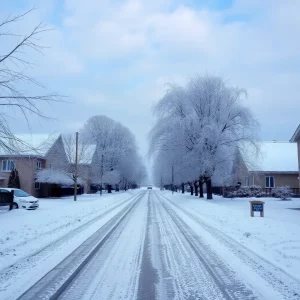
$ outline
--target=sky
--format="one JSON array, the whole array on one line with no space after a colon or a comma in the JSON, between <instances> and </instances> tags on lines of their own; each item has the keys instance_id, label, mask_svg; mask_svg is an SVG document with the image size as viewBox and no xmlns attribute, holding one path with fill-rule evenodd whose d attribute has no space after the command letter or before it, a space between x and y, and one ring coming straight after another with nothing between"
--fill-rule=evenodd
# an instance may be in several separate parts
<instances>
[{"instance_id":1,"label":"sky","mask_svg":"<svg viewBox=\"0 0 300 300\"><path fill-rule=\"evenodd\" d=\"M185 0L49 0L1 0L0 20L11 14L21 13L35 6L36 10L12 27L12 31L21 34L28 32L42 20L55 30L44 33L39 42L47 47L42 54L29 50L25 57L34 63L35 67L26 71L45 86L44 93L55 92L67 96L65 103L41 104L40 109L55 120L44 120L30 115L30 131L34 133L77 132L88 118L94 115L106 115L128 127L135 134L142 156L147 152L147 135L153 121L152 106L165 94L167 82L183 84L190 78L198 74L209 73L221 76L231 85L245 88L249 95L244 104L252 110L261 127L260 134L262 140L289 140L300 122L300 20L299 16L300 0L239 0ZM15 133L25 133L29 130L25 120L14 110L10 115L9 121ZM22 90L30 94L39 93L40 89L31 85L23 85ZM0 44L0 54L5 52L12 41Z\"/></svg>"}]
</instances>

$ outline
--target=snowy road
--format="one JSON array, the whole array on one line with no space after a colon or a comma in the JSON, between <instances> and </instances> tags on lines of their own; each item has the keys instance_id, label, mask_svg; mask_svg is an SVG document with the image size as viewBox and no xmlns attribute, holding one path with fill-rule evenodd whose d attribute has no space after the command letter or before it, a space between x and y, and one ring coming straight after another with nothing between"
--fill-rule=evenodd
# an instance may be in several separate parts
<instances>
[{"instance_id":1,"label":"snowy road","mask_svg":"<svg viewBox=\"0 0 300 300\"><path fill-rule=\"evenodd\" d=\"M223 260L219 258L209 246L203 242L201 238L195 234L165 201L156 193L155 198L152 202L152 210L156 220L157 232L160 232L160 257L162 269L165 275L160 277L161 288L158 290L161 291L160 299L257 299L256 295L242 282L238 278L237 274L234 273Z\"/></svg>"},{"instance_id":2,"label":"snowy road","mask_svg":"<svg viewBox=\"0 0 300 300\"><path fill-rule=\"evenodd\" d=\"M70 255L23 295L20 299L142 299L269 299L275 300L285 299L300 299L300 285L299 281L252 252L217 229L207 224L195 213L188 211L158 191L153 190L139 193L128 202L88 239Z\"/></svg>"},{"instance_id":3,"label":"snowy road","mask_svg":"<svg viewBox=\"0 0 300 300\"><path fill-rule=\"evenodd\" d=\"M161 195L159 196L165 201L164 205L170 205L174 214L178 220L184 220L185 226L193 228L193 232L197 235L197 239L203 239L212 248L211 251L216 252L235 272L241 278L256 291L259 299L300 299L300 284L299 280L279 268L270 261L252 251L240 243L230 237L223 232L203 221L200 214L190 212L184 207Z\"/></svg>"}]
</instances>

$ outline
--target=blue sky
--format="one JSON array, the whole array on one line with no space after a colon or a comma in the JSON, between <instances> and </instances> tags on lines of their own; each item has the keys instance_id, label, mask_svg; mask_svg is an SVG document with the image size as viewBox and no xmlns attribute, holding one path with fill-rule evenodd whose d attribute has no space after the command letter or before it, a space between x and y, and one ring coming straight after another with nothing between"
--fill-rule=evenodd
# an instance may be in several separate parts
<instances>
[{"instance_id":1,"label":"blue sky","mask_svg":"<svg viewBox=\"0 0 300 300\"><path fill-rule=\"evenodd\" d=\"M47 87L46 92L57 92L68 96L69 103L41 106L48 114L57 119L51 122L31 117L31 132L75 132L92 115L105 114L129 127L135 134L143 156L147 151L147 134L152 122L151 108L164 94L167 81L183 84L193 75L207 72L222 76L232 85L245 88L249 95L245 105L251 108L261 125L261 138L265 140L288 140L300 122L299 114L300 74L300 40L295 38L300 35L300 21L297 13L300 9L300 2L296 0L284 1L277 0L273 1L245 0L241 1L219 0L204 1L188 0L122 0L46 0L42 1L26 0L4 0L1 7L0 18L4 18L7 14L23 12L36 5L36 10L13 28L15 32L23 34L43 19L54 30L42 36L41 43L49 46L42 55L32 52L27 52L28 58L37 65L30 73ZM25 123L15 111L11 118L13 129L17 132L29 131ZM37 88L32 86L22 86L30 93L37 93ZM0 44L0 53L6 50Z\"/></svg>"}]
</instances>

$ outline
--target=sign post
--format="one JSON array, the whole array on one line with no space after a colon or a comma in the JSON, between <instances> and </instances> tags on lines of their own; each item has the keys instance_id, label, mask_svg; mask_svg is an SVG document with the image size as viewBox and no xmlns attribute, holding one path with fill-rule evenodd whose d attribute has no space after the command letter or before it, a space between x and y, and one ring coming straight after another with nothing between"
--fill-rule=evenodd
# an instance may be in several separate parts
<instances>
[{"instance_id":1,"label":"sign post","mask_svg":"<svg viewBox=\"0 0 300 300\"><path fill-rule=\"evenodd\" d=\"M75 167L74 184L74 201L78 200L77 199L77 189L78 173L78 132L76 132L76 143L75 148L76 146L75 153Z\"/></svg>"},{"instance_id":2,"label":"sign post","mask_svg":"<svg viewBox=\"0 0 300 300\"><path fill-rule=\"evenodd\" d=\"M174 167L172 164L172 194L174 194Z\"/></svg>"},{"instance_id":3,"label":"sign post","mask_svg":"<svg viewBox=\"0 0 300 300\"><path fill-rule=\"evenodd\" d=\"M250 213L251 217L254 217L254 212L260 212L260 217L264 217L264 203L266 202L260 201L255 200L253 201L249 201L250 203Z\"/></svg>"}]
</instances>

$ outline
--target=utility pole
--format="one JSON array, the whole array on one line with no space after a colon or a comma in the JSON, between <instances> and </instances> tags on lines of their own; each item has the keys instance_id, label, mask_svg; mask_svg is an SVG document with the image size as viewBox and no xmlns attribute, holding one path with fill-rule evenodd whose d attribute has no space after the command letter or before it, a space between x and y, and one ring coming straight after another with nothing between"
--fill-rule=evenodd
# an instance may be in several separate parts
<instances>
[{"instance_id":1,"label":"utility pole","mask_svg":"<svg viewBox=\"0 0 300 300\"><path fill-rule=\"evenodd\" d=\"M101 176L100 191L100 197L102 194L102 187L103 181L102 183L103 179L103 169L104 157L102 153L101 160Z\"/></svg>"},{"instance_id":2,"label":"utility pole","mask_svg":"<svg viewBox=\"0 0 300 300\"><path fill-rule=\"evenodd\" d=\"M78 132L76 132L76 144L75 161L75 170L74 187L74 201L78 200L77 199L77 186L78 170Z\"/></svg>"},{"instance_id":3,"label":"utility pole","mask_svg":"<svg viewBox=\"0 0 300 300\"><path fill-rule=\"evenodd\" d=\"M172 195L174 192L174 167L172 164Z\"/></svg>"}]
</instances>

